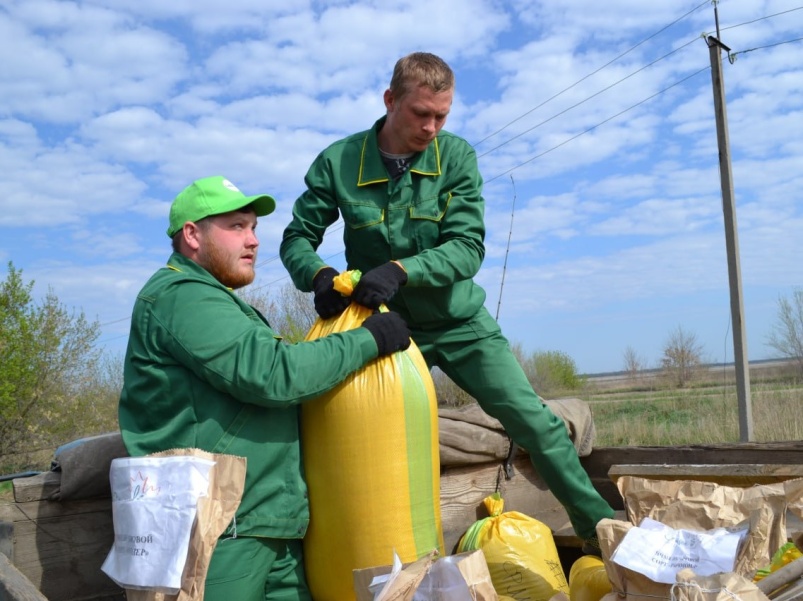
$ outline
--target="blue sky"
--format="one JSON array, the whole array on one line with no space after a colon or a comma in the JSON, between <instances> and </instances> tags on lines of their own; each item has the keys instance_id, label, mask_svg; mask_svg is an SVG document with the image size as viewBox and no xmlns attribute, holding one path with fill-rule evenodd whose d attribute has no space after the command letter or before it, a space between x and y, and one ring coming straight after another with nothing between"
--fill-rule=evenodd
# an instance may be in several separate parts
<instances>
[{"instance_id":1,"label":"blue sky","mask_svg":"<svg viewBox=\"0 0 803 601\"><path fill-rule=\"evenodd\" d=\"M488 290L487 306L509 338L529 351L556 350L570 354L583 374L621 370L627 346L653 368L668 337L678 326L695 335L709 362L733 362L728 276L709 52L703 36L716 34L713 3L699 0L519 1L465 0L406 0L399 2L216 0L6 0L0 7L0 168L5 186L0 202L0 278L11 260L41 297L50 287L63 303L102 323L100 343L113 352L124 350L133 300L141 285L170 255L165 223L171 199L195 178L224 174L247 194L268 192L277 198L277 212L260 222L261 245L255 287L274 293L290 282L276 252L309 163L323 147L343 136L367 128L383 113L382 95L397 57L416 50L434 51L455 69L458 91L446 127L475 145L486 184L487 256L477 280ZM717 4L721 40L731 48L732 62L723 58L749 359L774 357L765 341L777 318L778 299L803 285L803 99L803 0L722 1ZM345 268L337 225L320 251L338 268Z\"/></svg>"}]
</instances>

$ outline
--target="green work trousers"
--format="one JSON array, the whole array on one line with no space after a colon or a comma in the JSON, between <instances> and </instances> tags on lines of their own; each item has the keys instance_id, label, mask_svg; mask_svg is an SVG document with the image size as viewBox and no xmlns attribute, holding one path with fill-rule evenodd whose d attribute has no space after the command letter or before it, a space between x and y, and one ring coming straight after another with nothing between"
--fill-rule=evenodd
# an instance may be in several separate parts
<instances>
[{"instance_id":1,"label":"green work trousers","mask_svg":"<svg viewBox=\"0 0 803 601\"><path fill-rule=\"evenodd\" d=\"M253 537L239 537L219 540L212 556L205 584L204 601L313 601L307 586L303 563L302 541L298 539L273 539Z\"/></svg>"},{"instance_id":2,"label":"green work trousers","mask_svg":"<svg viewBox=\"0 0 803 601\"><path fill-rule=\"evenodd\" d=\"M577 535L584 539L594 536L596 525L602 518L613 518L614 511L595 489L581 464L564 423L542 401L533 389L497 323L483 306L474 317L456 325L444 328L424 330L411 327L412 337L424 356L429 366L437 366L459 386L476 399L485 412L499 421L514 442L528 451L533 465L552 493L565 508Z\"/></svg>"}]
</instances>

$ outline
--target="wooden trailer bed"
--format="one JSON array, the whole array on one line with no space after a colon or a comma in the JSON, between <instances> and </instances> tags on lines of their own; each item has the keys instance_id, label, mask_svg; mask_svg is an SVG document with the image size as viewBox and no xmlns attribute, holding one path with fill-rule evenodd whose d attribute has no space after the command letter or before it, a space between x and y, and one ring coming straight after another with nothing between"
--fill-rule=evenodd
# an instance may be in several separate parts
<instances>
[{"instance_id":1,"label":"wooden trailer bed","mask_svg":"<svg viewBox=\"0 0 803 601\"><path fill-rule=\"evenodd\" d=\"M52 471L13 481L14 503L0 504L0 601L108 601L124 599L124 593L99 569L113 542L110 495L50 501L62 486L62 473ZM510 479L505 472L509 441L495 421L475 411L442 410L439 424L441 440L441 513L446 551L451 552L466 529L476 520L486 517L483 498L500 491L505 501L505 510L519 511L546 523L552 530L565 567L579 556L580 540L575 536L564 510L536 474L527 455L520 451L509 461ZM624 519L623 504L614 480L624 474L662 479L699 479L740 486L779 481L803 476L803 442L754 443L668 447L593 447L593 423L583 418L582 405L573 400L568 405L580 415L563 416L594 485ZM790 518L789 529L798 529L799 521Z\"/></svg>"}]
</instances>

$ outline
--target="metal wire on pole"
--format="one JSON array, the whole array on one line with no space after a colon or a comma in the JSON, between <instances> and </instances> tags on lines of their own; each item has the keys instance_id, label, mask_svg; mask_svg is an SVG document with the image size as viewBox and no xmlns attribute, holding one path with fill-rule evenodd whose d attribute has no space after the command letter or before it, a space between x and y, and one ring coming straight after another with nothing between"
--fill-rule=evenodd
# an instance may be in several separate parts
<instances>
[{"instance_id":1,"label":"metal wire on pole","mask_svg":"<svg viewBox=\"0 0 803 601\"><path fill-rule=\"evenodd\" d=\"M512 174L510 177L513 188L513 199L511 211L510 225L506 249L500 286L500 290L495 318L498 322L500 312L504 283L506 272L506 268L509 252L511 241L515 210L516 195L515 186L515 182Z\"/></svg>"},{"instance_id":2,"label":"metal wire on pole","mask_svg":"<svg viewBox=\"0 0 803 601\"><path fill-rule=\"evenodd\" d=\"M515 182L512 174L510 177L513 189L513 199L511 211L510 225L504 261L498 301L495 319L498 321L500 312L507 263L511 241L514 220L516 199ZM508 436L510 445L507 457L503 465L504 473L507 480L511 479L513 475L513 470L512 463L518 450L518 445ZM499 492L500 480L497 483L497 492Z\"/></svg>"}]
</instances>

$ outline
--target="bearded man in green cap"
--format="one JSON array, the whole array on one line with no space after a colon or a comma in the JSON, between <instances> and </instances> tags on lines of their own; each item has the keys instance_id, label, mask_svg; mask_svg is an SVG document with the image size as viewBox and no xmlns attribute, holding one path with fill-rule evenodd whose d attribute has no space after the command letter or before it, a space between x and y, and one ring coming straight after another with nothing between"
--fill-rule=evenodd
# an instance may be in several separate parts
<instances>
[{"instance_id":1,"label":"bearded man in green cap","mask_svg":"<svg viewBox=\"0 0 803 601\"><path fill-rule=\"evenodd\" d=\"M195 448L247 458L244 492L233 522L217 543L206 575L204 599L210 601L311 601L303 567L301 542L309 522L309 508L300 455L298 411L300 403L316 398L373 359L409 347L409 328L396 312L371 315L358 328L309 342L285 344L258 311L239 298L233 291L253 282L259 242L256 235L257 218L272 213L276 203L269 195L246 196L223 176L196 180L176 197L171 207L168 231L174 250L167 263L150 278L136 299L124 367L124 383L119 406L119 421L125 446L132 457L178 448Z\"/></svg>"}]
</instances>

